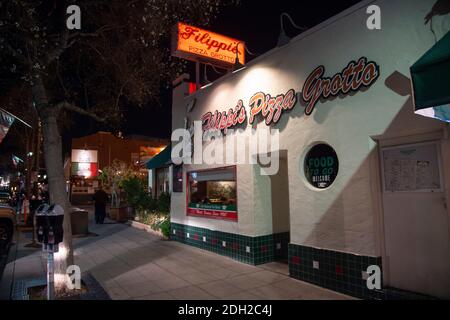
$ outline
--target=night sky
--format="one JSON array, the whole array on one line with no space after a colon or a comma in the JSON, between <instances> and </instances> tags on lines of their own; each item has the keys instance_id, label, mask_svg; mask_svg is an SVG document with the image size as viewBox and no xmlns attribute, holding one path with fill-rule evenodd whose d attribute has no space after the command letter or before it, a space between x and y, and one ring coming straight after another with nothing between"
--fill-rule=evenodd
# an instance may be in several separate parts
<instances>
[{"instance_id":1,"label":"night sky","mask_svg":"<svg viewBox=\"0 0 450 320\"><path fill-rule=\"evenodd\" d=\"M280 30L280 13L287 12L298 26L310 28L318 24L357 3L362 0L317 1L301 0L285 0L269 1L241 0L241 4L237 7L227 7L222 9L219 15L210 26L211 31L223 34L246 42L248 49L257 55L263 54L276 46ZM162 90L161 105L153 105L143 109L131 106L127 108L121 130L124 135L131 134L136 134L162 138L169 138L171 133L171 88ZM90 119L90 124L81 126L75 125L71 131L64 135L68 143L71 137L93 133L99 130L111 131L111 128L101 126ZM288 19L284 19L285 30L289 36L294 36L302 32L292 27ZM208 70L209 81L217 77L213 70ZM85 118L76 119L76 123L87 123ZM247 54L247 61L253 60L253 56ZM194 77L193 68L190 68L192 78Z\"/></svg>"}]
</instances>

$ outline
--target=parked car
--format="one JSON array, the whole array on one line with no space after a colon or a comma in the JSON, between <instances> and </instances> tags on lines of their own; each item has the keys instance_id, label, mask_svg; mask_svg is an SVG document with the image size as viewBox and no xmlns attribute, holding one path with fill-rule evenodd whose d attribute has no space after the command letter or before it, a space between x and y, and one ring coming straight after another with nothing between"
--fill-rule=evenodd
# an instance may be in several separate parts
<instances>
[{"instance_id":1,"label":"parked car","mask_svg":"<svg viewBox=\"0 0 450 320\"><path fill-rule=\"evenodd\" d=\"M12 198L9 192L0 192L0 204L6 204L10 205L11 203Z\"/></svg>"},{"instance_id":2,"label":"parked car","mask_svg":"<svg viewBox=\"0 0 450 320\"><path fill-rule=\"evenodd\" d=\"M3 252L8 245L11 241L13 237L16 224L16 214L14 209L8 205L0 204L0 252Z\"/></svg>"}]
</instances>

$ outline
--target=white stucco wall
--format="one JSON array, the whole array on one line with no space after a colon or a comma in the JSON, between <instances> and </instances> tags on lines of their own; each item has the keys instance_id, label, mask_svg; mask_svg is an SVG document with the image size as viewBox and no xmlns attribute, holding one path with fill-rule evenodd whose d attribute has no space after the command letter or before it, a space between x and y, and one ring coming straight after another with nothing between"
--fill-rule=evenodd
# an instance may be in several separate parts
<instances>
[{"instance_id":1,"label":"white stucco wall","mask_svg":"<svg viewBox=\"0 0 450 320\"><path fill-rule=\"evenodd\" d=\"M403 97L387 87L386 80L396 72L409 78L409 67L436 42L428 24L424 26L424 18L434 5L435 0L382 0L364 2L295 38L287 46L273 50L249 63L246 69L235 74L229 74L208 87L187 98L181 97L179 93L174 92L173 119L173 128L183 127L186 103L194 96L197 100L195 108L188 116L192 121L199 120L204 113L215 110L224 111L235 106L240 98L249 113L248 101L252 95L260 91L274 95L283 93L292 88L299 92L309 74L320 65L326 66L325 76L330 77L339 72L351 61L364 56L380 65L381 75L375 84L365 91L323 102L319 102L311 116L304 116L304 108L298 102L291 112L283 114L279 123L273 127L280 130L280 149L288 151L290 227L292 243L370 255L379 255L376 244L377 232L374 224L376 212L372 204L371 169L368 158L376 146L371 137L394 137L442 130L444 125L437 121L414 115L410 94ZM254 236L272 233L270 178L255 174L257 166L238 166L238 203L239 219L237 223L200 218L186 217L186 194L172 194L172 221L180 223ZM324 142L332 146L338 154L340 166L337 179L329 189L319 191L311 187L305 180L303 170L303 160L308 148L318 142ZM382 16L382 30L371 31L366 28L366 9L369 4L380 5ZM450 28L450 20L448 15L433 18L433 27L439 40ZM394 90L404 87L400 82L396 82ZM195 167L185 166L185 170L202 168L206 166ZM266 125L260 122L259 127Z\"/></svg>"}]
</instances>

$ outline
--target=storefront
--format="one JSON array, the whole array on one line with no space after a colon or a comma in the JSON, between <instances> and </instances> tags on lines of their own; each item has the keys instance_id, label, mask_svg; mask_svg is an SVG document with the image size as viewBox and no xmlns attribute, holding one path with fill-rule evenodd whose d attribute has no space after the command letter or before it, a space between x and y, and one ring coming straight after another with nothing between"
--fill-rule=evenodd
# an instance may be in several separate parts
<instances>
[{"instance_id":1,"label":"storefront","mask_svg":"<svg viewBox=\"0 0 450 320\"><path fill-rule=\"evenodd\" d=\"M248 137L252 130L279 130L279 145L268 152L255 151L255 155L279 151L278 171L270 176L261 174L262 161L254 163L198 164L183 164L171 200L172 239L252 264L260 264L277 260L288 261L290 275L295 278L363 298L384 298L384 290L370 290L367 286L368 266L377 266L381 269L383 288L391 287L438 297L450 297L450 197L450 129L445 122L415 114L410 69L435 43L434 34L424 20L436 1L431 0L364 1L292 39L289 44L276 48L248 63L244 69L227 75L189 96L189 84L184 77L174 82L172 129L187 128L195 121L202 121L203 131L240 129L226 135L235 138L235 144L250 150L255 146ZM382 30L369 30L366 26L368 6L375 4L382 9ZM450 31L449 15L433 17L433 29L438 41Z\"/></svg>"},{"instance_id":2,"label":"storefront","mask_svg":"<svg viewBox=\"0 0 450 320\"><path fill-rule=\"evenodd\" d=\"M92 202L93 196L98 187L98 150L76 149L72 149L71 157L70 188L70 201L75 204Z\"/></svg>"},{"instance_id":3,"label":"storefront","mask_svg":"<svg viewBox=\"0 0 450 320\"><path fill-rule=\"evenodd\" d=\"M164 193L171 193L172 191L171 178L172 174L171 149L171 145L165 147L162 151L155 155L146 162L146 168L148 171L148 181L149 189L151 193L154 198L158 198Z\"/></svg>"},{"instance_id":4,"label":"storefront","mask_svg":"<svg viewBox=\"0 0 450 320\"><path fill-rule=\"evenodd\" d=\"M94 193L99 187L99 176L104 168L111 166L115 160L119 160L134 170L139 172L140 176L145 179L148 173L146 169L145 164L152 158L166 148L168 141L163 139L135 135L123 137L117 136L109 132L103 132L101 131L94 134L78 138L72 139L72 146L71 157L65 161L65 173L71 204L86 204L92 202Z\"/></svg>"}]
</instances>

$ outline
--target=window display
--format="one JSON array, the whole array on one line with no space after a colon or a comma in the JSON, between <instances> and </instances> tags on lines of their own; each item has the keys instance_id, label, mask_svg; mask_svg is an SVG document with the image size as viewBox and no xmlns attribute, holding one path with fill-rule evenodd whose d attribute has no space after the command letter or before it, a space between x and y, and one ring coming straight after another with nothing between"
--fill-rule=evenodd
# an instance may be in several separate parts
<instances>
[{"instance_id":1,"label":"window display","mask_svg":"<svg viewBox=\"0 0 450 320\"><path fill-rule=\"evenodd\" d=\"M230 168L217 169L195 172L191 172L187 174L188 182L187 205L187 213L188 215L231 220L237 220L237 189L235 167L228 167Z\"/></svg>"}]
</instances>

